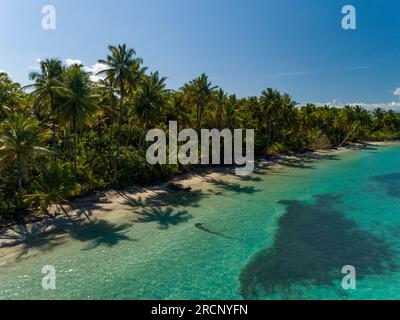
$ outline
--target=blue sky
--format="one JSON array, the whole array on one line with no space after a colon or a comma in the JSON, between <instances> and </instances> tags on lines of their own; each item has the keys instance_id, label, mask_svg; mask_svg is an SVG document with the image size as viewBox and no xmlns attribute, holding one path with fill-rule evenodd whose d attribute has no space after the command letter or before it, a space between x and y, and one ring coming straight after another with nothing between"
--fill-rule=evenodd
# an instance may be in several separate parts
<instances>
[{"instance_id":1,"label":"blue sky","mask_svg":"<svg viewBox=\"0 0 400 320\"><path fill-rule=\"evenodd\" d=\"M10 73L14 80L27 84L29 68L35 67L37 58L57 57L63 60L78 59L88 66L96 65L97 59L105 57L108 44L126 43L136 50L150 70L159 70L162 75L167 76L169 87L176 88L203 72L207 73L214 83L239 96L257 95L265 88L270 87L287 92L299 103L310 102L362 103L369 104L384 103L399 107L400 98L393 93L400 85L400 0L350 0L346 1L332 0L118 0L111 1L93 0L0 0L0 68ZM41 26L41 8L47 4L54 5L57 11L57 29L52 31L43 30ZM345 4L352 4L357 9L357 30L343 30L341 26L342 8Z\"/></svg>"}]
</instances>

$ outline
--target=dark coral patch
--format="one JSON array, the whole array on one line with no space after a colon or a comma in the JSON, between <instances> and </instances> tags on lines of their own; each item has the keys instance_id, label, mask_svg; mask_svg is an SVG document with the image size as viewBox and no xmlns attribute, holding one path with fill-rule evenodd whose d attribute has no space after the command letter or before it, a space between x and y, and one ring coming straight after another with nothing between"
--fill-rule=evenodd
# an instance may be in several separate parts
<instances>
[{"instance_id":1,"label":"dark coral patch","mask_svg":"<svg viewBox=\"0 0 400 320\"><path fill-rule=\"evenodd\" d=\"M307 204L297 201L280 201L287 206L286 212L279 220L279 230L273 246L256 254L242 271L240 277L241 293L244 298L258 298L270 294L278 292L290 298L290 290L293 285L301 285L306 287L312 285L333 286L335 282L342 279L342 267L346 265L353 265L357 272L357 279L361 279L367 275L382 274L394 271L397 267L394 261L395 254L384 240L379 238L370 232L360 229L354 221L347 219L336 207L339 197L325 196L317 196L315 204Z\"/></svg>"}]
</instances>

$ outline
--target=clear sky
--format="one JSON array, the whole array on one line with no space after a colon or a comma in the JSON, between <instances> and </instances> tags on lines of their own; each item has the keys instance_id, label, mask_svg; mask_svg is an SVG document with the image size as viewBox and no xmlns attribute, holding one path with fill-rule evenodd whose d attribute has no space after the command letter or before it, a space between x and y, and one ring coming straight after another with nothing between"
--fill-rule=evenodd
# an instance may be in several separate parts
<instances>
[{"instance_id":1,"label":"clear sky","mask_svg":"<svg viewBox=\"0 0 400 320\"><path fill-rule=\"evenodd\" d=\"M88 66L92 66L107 53L107 45L127 42L127 46L133 47L151 70L159 70L163 76L168 76L168 86L175 89L203 72L207 73L214 83L239 96L257 95L265 88L270 87L287 92L298 102L377 103L395 103L399 107L400 98L393 93L400 85L400 1L395 0L226 0L84 0L0 0L0 69L8 71L16 82L27 83L29 68L35 67L38 58L57 57L63 60L78 59ZM342 8L345 4L352 4L357 10L357 30L343 30L341 26ZM41 10L45 4L54 5L57 11L57 29L51 31L42 29L41 24L42 17Z\"/></svg>"}]
</instances>

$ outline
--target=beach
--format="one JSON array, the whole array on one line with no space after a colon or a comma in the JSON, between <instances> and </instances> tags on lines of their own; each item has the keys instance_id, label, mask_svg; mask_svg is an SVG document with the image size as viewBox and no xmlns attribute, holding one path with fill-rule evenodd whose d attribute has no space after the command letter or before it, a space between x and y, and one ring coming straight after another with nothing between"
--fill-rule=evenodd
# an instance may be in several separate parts
<instances>
[{"instance_id":1,"label":"beach","mask_svg":"<svg viewBox=\"0 0 400 320\"><path fill-rule=\"evenodd\" d=\"M51 299L234 299L250 298L269 299L369 299L380 297L392 298L400 296L397 250L400 246L395 226L399 224L396 213L399 209L397 186L393 185L400 148L394 144L380 144L371 146L348 148L268 160L249 177L239 177L226 170L189 176L176 180L193 189L189 192L172 191L162 185L140 190L126 190L121 194L112 193L107 198L85 207L92 221L77 226L59 227L58 232L46 232L18 245L1 248L0 287L0 298ZM358 290L351 292L340 291L340 272L342 265L358 265ZM41 289L41 268L47 264L57 269L57 290L47 291Z\"/></svg>"},{"instance_id":2,"label":"beach","mask_svg":"<svg viewBox=\"0 0 400 320\"><path fill-rule=\"evenodd\" d=\"M148 187L135 186L119 190L111 190L75 200L72 204L73 208L66 206L69 216L68 218L63 212L54 213L54 218L49 218L45 217L41 221L8 227L3 228L0 237L0 265L13 261L13 257L17 256L22 249L24 241L29 241L40 235L56 234L56 237L63 239L68 238L68 233L63 231L64 226L71 226L71 220L76 221L76 224L82 225L89 224L97 220L113 221L118 219L118 213L128 209L132 209L132 204L137 210L132 211L132 217L137 219L137 211L142 210L146 202L151 202L152 199L167 195L174 192L168 188L168 182ZM183 175L171 180L185 188L202 188L206 184L216 180L228 180L235 177L234 168L198 168L197 173L191 173ZM283 162L296 162L300 163L309 156L322 156L340 154L355 148L362 148L362 144L355 144L350 147L346 147L335 149L322 150L303 154L287 155L282 155L269 159L259 159L256 163L255 170L262 170L267 168L272 170L281 168ZM374 142L370 145L389 145L391 142ZM29 252L25 256L27 257L31 256Z\"/></svg>"}]
</instances>

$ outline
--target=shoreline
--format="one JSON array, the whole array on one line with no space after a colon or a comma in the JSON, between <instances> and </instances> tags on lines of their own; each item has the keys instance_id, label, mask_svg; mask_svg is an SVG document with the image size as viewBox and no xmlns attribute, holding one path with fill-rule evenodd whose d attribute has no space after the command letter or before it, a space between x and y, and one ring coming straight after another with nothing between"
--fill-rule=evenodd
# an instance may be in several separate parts
<instances>
[{"instance_id":1,"label":"shoreline","mask_svg":"<svg viewBox=\"0 0 400 320\"><path fill-rule=\"evenodd\" d=\"M189 173L176 177L170 181L146 187L134 186L118 190L111 190L76 199L72 203L76 209L67 208L69 214L69 218L62 214L49 218L45 218L39 221L9 225L0 228L0 266L16 260L12 258L23 250L26 243L47 235L54 235L61 238L68 239L68 228L76 228L89 225L95 221L111 221L118 218L118 212L123 210L130 206L132 214L137 215L140 210L146 207L145 202L157 196L180 192L186 192L190 195L190 191L172 191L167 187L170 182L177 183L186 188L193 188L216 179L236 176L234 172L235 167L208 167L193 170ZM267 167L271 169L278 168L283 161L298 161L311 156L326 156L340 154L352 150L361 150L367 147L392 145L398 142L379 142L375 141L364 144L352 144L336 149L329 149L304 153L295 153L291 155L279 155L275 157L255 159L255 170ZM134 204L135 210L131 209Z\"/></svg>"}]
</instances>

